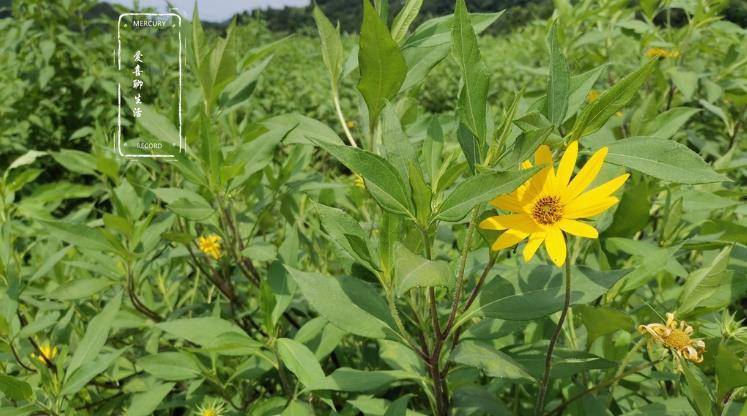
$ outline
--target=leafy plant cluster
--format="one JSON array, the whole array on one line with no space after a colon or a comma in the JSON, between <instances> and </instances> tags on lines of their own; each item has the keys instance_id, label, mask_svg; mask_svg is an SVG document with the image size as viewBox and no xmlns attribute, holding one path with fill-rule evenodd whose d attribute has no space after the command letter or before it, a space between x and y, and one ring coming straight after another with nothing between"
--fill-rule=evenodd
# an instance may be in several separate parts
<instances>
[{"instance_id":1,"label":"leafy plant cluster","mask_svg":"<svg viewBox=\"0 0 747 416\"><path fill-rule=\"evenodd\" d=\"M484 415L737 415L745 413L747 332L744 327L747 262L745 207L745 110L747 106L747 46L745 29L721 19L725 4L707 1L680 2L558 1L552 17L497 38L480 34L503 21L502 12L474 13L460 0L449 14L416 23L423 1L410 0L389 20L385 0L364 1L359 36L345 36L319 7L312 11L316 35L277 39L256 23L230 25L223 34L204 30L197 9L184 30L187 77L184 86L183 130L189 149L171 161L118 159L111 148L116 116L116 74L109 64L111 21L81 19L86 3L68 0L45 13L46 2L14 2L13 18L0 22L0 67L16 71L0 74L0 141L5 162L0 166L0 415L124 414L271 415ZM522 224L541 234L571 213L562 199L553 199L554 178L566 176L607 198L608 205L580 204L593 219L563 231L561 262L557 243L528 256ZM156 90L150 99L168 112L146 112L127 132L145 132L171 142L178 133L172 92ZM88 39L71 42L75 28L59 15L77 16ZM542 197L506 210L507 197L522 201L533 192ZM511 211L522 212L526 222L503 226ZM685 25L666 24L671 14L685 14ZM156 43L148 54L174 55Z\"/></svg>"}]
</instances>

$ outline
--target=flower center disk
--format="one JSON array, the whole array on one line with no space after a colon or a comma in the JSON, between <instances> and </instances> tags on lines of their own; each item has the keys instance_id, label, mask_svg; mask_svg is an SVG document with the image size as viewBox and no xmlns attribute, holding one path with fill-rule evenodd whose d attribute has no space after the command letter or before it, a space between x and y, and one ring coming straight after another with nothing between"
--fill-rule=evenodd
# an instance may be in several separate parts
<instances>
[{"instance_id":1,"label":"flower center disk","mask_svg":"<svg viewBox=\"0 0 747 416\"><path fill-rule=\"evenodd\" d=\"M691 341L689 336L683 331L679 329L673 329L669 335L664 339L667 345L676 349L681 349L689 345Z\"/></svg>"},{"instance_id":2,"label":"flower center disk","mask_svg":"<svg viewBox=\"0 0 747 416\"><path fill-rule=\"evenodd\" d=\"M558 222L562 218L563 208L560 202L560 198L556 196L544 196L536 201L531 211L532 218L538 223L544 225L551 225Z\"/></svg>"}]
</instances>

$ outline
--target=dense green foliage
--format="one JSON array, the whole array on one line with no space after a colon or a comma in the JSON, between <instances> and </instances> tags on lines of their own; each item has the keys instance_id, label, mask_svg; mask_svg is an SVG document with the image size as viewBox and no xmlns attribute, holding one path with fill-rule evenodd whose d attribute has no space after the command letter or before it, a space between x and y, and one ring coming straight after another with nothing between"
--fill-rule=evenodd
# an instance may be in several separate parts
<instances>
[{"instance_id":1,"label":"dense green foliage","mask_svg":"<svg viewBox=\"0 0 747 416\"><path fill-rule=\"evenodd\" d=\"M322 8L297 10L301 32L288 37L260 18L245 16L226 28L203 26L197 17L184 25L185 67L183 115L187 152L170 161L119 158L113 150L117 110L117 74L111 61L116 21L88 0L14 0L11 16L0 23L0 415L62 414L339 415L743 415L747 410L747 330L744 324L747 287L747 31L722 17L736 9L726 1L554 1L554 8L522 24L484 2L398 2L387 12L382 0L356 2L362 14L338 29L334 3L319 2ZM553 162L559 174L585 179L588 189L622 178L617 187L584 202L575 231L550 229L571 214L571 200L556 199L548 172ZM525 182L548 194L519 207L533 232L561 235L562 251L548 239L536 254L526 255L529 242L495 245L523 232L520 225L496 226L511 209L494 198L531 194ZM146 99L163 110L125 128L128 133L160 135L177 130L173 91L154 89ZM147 55L176 56L164 43L142 38ZM685 325L665 327L668 312ZM616 199L601 208L596 202L612 193ZM577 145L580 163L566 162Z\"/></svg>"}]
</instances>

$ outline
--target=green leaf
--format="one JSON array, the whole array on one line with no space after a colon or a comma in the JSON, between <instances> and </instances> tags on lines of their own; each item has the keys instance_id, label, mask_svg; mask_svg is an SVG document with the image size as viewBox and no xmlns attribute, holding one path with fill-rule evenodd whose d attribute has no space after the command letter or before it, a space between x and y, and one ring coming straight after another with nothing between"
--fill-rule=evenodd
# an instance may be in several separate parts
<instances>
[{"instance_id":1,"label":"green leaf","mask_svg":"<svg viewBox=\"0 0 747 416\"><path fill-rule=\"evenodd\" d=\"M361 336L371 338L384 338L391 337L393 333L392 319L380 294L367 284L351 277L334 278L315 273L304 272L288 267L288 271L297 284L304 297L315 310L335 325L348 332Z\"/></svg>"},{"instance_id":2,"label":"green leaf","mask_svg":"<svg viewBox=\"0 0 747 416\"><path fill-rule=\"evenodd\" d=\"M462 220L472 208L496 197L513 191L536 173L539 168L535 167L530 169L512 172L490 172L471 177L457 185L438 208L435 219L450 222L456 222Z\"/></svg>"},{"instance_id":3,"label":"green leaf","mask_svg":"<svg viewBox=\"0 0 747 416\"><path fill-rule=\"evenodd\" d=\"M403 130L398 116L396 110L392 104L387 103L382 113L382 142L387 160L396 168L404 182L408 183L409 179L408 166L412 163L417 163L417 157L412 145Z\"/></svg>"},{"instance_id":4,"label":"green leaf","mask_svg":"<svg viewBox=\"0 0 747 416\"><path fill-rule=\"evenodd\" d=\"M401 222L398 217L387 212L383 212L382 222L379 228L379 251L381 268L385 277L390 278L393 271L395 260L394 248L396 243L399 238L401 229Z\"/></svg>"},{"instance_id":5,"label":"green leaf","mask_svg":"<svg viewBox=\"0 0 747 416\"><path fill-rule=\"evenodd\" d=\"M53 311L48 313L40 313L35 317L34 321L22 327L17 333L14 338L20 338L20 339L29 337L56 324L60 319L60 313L56 311Z\"/></svg>"},{"instance_id":6,"label":"green leaf","mask_svg":"<svg viewBox=\"0 0 747 416\"><path fill-rule=\"evenodd\" d=\"M298 400L292 400L279 416L314 416L315 414L312 405Z\"/></svg>"},{"instance_id":7,"label":"green leaf","mask_svg":"<svg viewBox=\"0 0 747 416\"><path fill-rule=\"evenodd\" d=\"M245 104L252 95L258 83L260 76L272 60L274 56L270 56L265 59L257 63L247 70L244 71L226 86L224 91L219 97L219 103L223 109L223 114L233 111L240 108Z\"/></svg>"},{"instance_id":8,"label":"green leaf","mask_svg":"<svg viewBox=\"0 0 747 416\"><path fill-rule=\"evenodd\" d=\"M297 341L286 338L279 338L277 342L278 353L283 363L298 379L306 388L318 384L326 377L315 355L304 345Z\"/></svg>"},{"instance_id":9,"label":"green leaf","mask_svg":"<svg viewBox=\"0 0 747 416\"><path fill-rule=\"evenodd\" d=\"M556 348L554 352L551 371L550 374L551 378L569 378L581 372L597 369L606 369L616 367L616 363L586 352L580 351L561 349ZM532 377L539 380L542 376L544 372L546 355L546 347L520 346L511 349L507 352L516 362L523 366Z\"/></svg>"},{"instance_id":10,"label":"green leaf","mask_svg":"<svg viewBox=\"0 0 747 416\"><path fill-rule=\"evenodd\" d=\"M161 384L159 383L154 386L150 386L145 392L134 394L132 397L131 403L126 413L129 416L147 416L153 414L157 407L174 387L176 383L169 383Z\"/></svg>"},{"instance_id":11,"label":"green leaf","mask_svg":"<svg viewBox=\"0 0 747 416\"><path fill-rule=\"evenodd\" d=\"M708 301L712 301L716 293L723 284L730 285L731 281L731 276L727 269L733 246L728 246L723 248L720 252L707 267L698 270L690 274L685 281L678 301L679 305L677 309L678 313L683 316L697 309L703 308ZM729 298L723 306L725 307L731 299Z\"/></svg>"},{"instance_id":12,"label":"green leaf","mask_svg":"<svg viewBox=\"0 0 747 416\"><path fill-rule=\"evenodd\" d=\"M101 312L90 321L83 336L67 366L65 373L65 380L69 379L72 373L82 365L94 361L105 344L109 334L115 317L119 311L121 303L121 291L109 301Z\"/></svg>"},{"instance_id":13,"label":"green leaf","mask_svg":"<svg viewBox=\"0 0 747 416\"><path fill-rule=\"evenodd\" d=\"M432 200L433 194L431 188L425 183L425 179L419 165L417 166L411 161L408 165L410 184L412 190L417 222L422 228L427 228L432 212Z\"/></svg>"},{"instance_id":14,"label":"green leaf","mask_svg":"<svg viewBox=\"0 0 747 416\"><path fill-rule=\"evenodd\" d=\"M379 356L387 365L393 369L405 371L415 375L424 375L426 370L423 362L419 356L409 347L399 342L387 340L379 340Z\"/></svg>"},{"instance_id":15,"label":"green leaf","mask_svg":"<svg viewBox=\"0 0 747 416\"><path fill-rule=\"evenodd\" d=\"M712 408L713 401L711 395L706 387L707 381L702 373L695 365L683 360L682 370L684 374L686 382L686 389L684 389L688 399L696 410L699 416L711 416L715 415Z\"/></svg>"},{"instance_id":16,"label":"green leaf","mask_svg":"<svg viewBox=\"0 0 747 416\"><path fill-rule=\"evenodd\" d=\"M195 192L186 189L174 188L156 188L151 190L154 193L161 199L167 203L169 208L178 215L191 220L202 220L208 217L214 213L214 209L207 200Z\"/></svg>"},{"instance_id":17,"label":"green leaf","mask_svg":"<svg viewBox=\"0 0 747 416\"><path fill-rule=\"evenodd\" d=\"M378 390L397 381L412 379L413 376L409 373L397 370L375 371L366 371L345 367L341 367L317 384L305 389L309 391L320 390L345 391L348 392L365 392Z\"/></svg>"},{"instance_id":18,"label":"green leaf","mask_svg":"<svg viewBox=\"0 0 747 416\"><path fill-rule=\"evenodd\" d=\"M457 132L457 137L459 144L472 171L475 172L475 166L483 162L485 151L485 146L479 141L478 137L474 135L466 125L460 123Z\"/></svg>"},{"instance_id":19,"label":"green leaf","mask_svg":"<svg viewBox=\"0 0 747 416\"><path fill-rule=\"evenodd\" d=\"M364 178L366 185L372 196L384 209L395 214L415 216L410 198L410 191L395 168L383 158L367 151L355 148L316 141L317 144L331 154L347 167Z\"/></svg>"},{"instance_id":20,"label":"green leaf","mask_svg":"<svg viewBox=\"0 0 747 416\"><path fill-rule=\"evenodd\" d=\"M0 374L0 391L9 399L18 401L29 400L32 398L33 391L30 385L25 382L4 374Z\"/></svg>"},{"instance_id":21,"label":"green leaf","mask_svg":"<svg viewBox=\"0 0 747 416\"><path fill-rule=\"evenodd\" d=\"M656 65L656 60L651 60L641 68L625 77L599 96L599 98L585 107L577 119L571 135L575 139L590 135L598 130L606 123L609 118L628 104L635 96L655 67Z\"/></svg>"},{"instance_id":22,"label":"green leaf","mask_svg":"<svg viewBox=\"0 0 747 416\"><path fill-rule=\"evenodd\" d=\"M46 228L49 233L59 239L70 244L86 249L108 252L121 252L122 248L116 246L108 239L104 235L101 230L87 227L87 226L62 222L40 221Z\"/></svg>"},{"instance_id":23,"label":"green leaf","mask_svg":"<svg viewBox=\"0 0 747 416\"><path fill-rule=\"evenodd\" d=\"M66 371L66 378L63 384L60 394L65 395L71 395L76 393L82 389L93 379L98 375L105 371L114 364L124 351L124 349L108 354L103 354L96 359L85 363L71 374Z\"/></svg>"},{"instance_id":24,"label":"green leaf","mask_svg":"<svg viewBox=\"0 0 747 416\"><path fill-rule=\"evenodd\" d=\"M717 379L717 397L720 402L724 401L729 393L735 388L743 386L747 386L747 372L744 371L744 366L739 357L724 344L719 344L717 353L715 359L715 367Z\"/></svg>"},{"instance_id":25,"label":"green leaf","mask_svg":"<svg viewBox=\"0 0 747 416\"><path fill-rule=\"evenodd\" d=\"M168 118L162 115L153 107L143 104L138 105L142 108L142 115L138 120L137 124L157 140L169 144L179 144L180 142L179 130L174 125Z\"/></svg>"},{"instance_id":26,"label":"green leaf","mask_svg":"<svg viewBox=\"0 0 747 416\"><path fill-rule=\"evenodd\" d=\"M476 35L464 0L457 0L454 16L454 25L452 33L452 53L460 68L463 82L459 98L459 115L461 120L477 139L481 146L486 143L487 133L487 106L488 78L485 66L481 58Z\"/></svg>"},{"instance_id":27,"label":"green leaf","mask_svg":"<svg viewBox=\"0 0 747 416\"><path fill-rule=\"evenodd\" d=\"M408 394L401 397L391 403L384 414L384 416L406 416L407 412L407 406L410 399L411 395Z\"/></svg>"},{"instance_id":28,"label":"green leaf","mask_svg":"<svg viewBox=\"0 0 747 416\"><path fill-rule=\"evenodd\" d=\"M324 227L329 236L331 241L346 253L353 259L359 262L373 272L376 273L376 262L371 249L368 244L369 236L360 226L358 221L357 221L344 211L320 204L314 204Z\"/></svg>"},{"instance_id":29,"label":"green leaf","mask_svg":"<svg viewBox=\"0 0 747 416\"><path fill-rule=\"evenodd\" d=\"M651 136L666 139L671 138L681 127L685 125L692 116L700 111L699 109L684 107L675 107L656 116L654 119L647 122L641 127L640 135L645 136Z\"/></svg>"},{"instance_id":30,"label":"green leaf","mask_svg":"<svg viewBox=\"0 0 747 416\"><path fill-rule=\"evenodd\" d=\"M715 172L701 157L686 146L674 141L652 137L632 137L614 142L608 145L608 154L606 158L606 162L627 167L662 180L678 183L693 184L728 181L728 178Z\"/></svg>"},{"instance_id":31,"label":"green leaf","mask_svg":"<svg viewBox=\"0 0 747 416\"><path fill-rule=\"evenodd\" d=\"M531 159L537 148L544 143L553 131L553 126L523 132L516 138L510 151L506 152L500 160L499 167L505 170L516 168L523 162Z\"/></svg>"},{"instance_id":32,"label":"green leaf","mask_svg":"<svg viewBox=\"0 0 747 416\"><path fill-rule=\"evenodd\" d=\"M24 154L13 161L8 167L5 171L6 176L8 172L13 169L19 167L33 163L37 158L43 156L47 154L47 152L34 150L29 150Z\"/></svg>"},{"instance_id":33,"label":"green leaf","mask_svg":"<svg viewBox=\"0 0 747 416\"><path fill-rule=\"evenodd\" d=\"M338 29L332 24L318 5L314 5L313 15L320 38L322 50L322 57L325 65L329 73L332 85L335 86L338 84L341 74L344 60L342 43Z\"/></svg>"},{"instance_id":34,"label":"green leaf","mask_svg":"<svg viewBox=\"0 0 747 416\"><path fill-rule=\"evenodd\" d=\"M368 0L363 0L363 21L360 32L360 45L358 57L361 77L358 87L368 107L370 126L374 125L387 100L392 100L397 94L406 77L407 67L398 45L392 38L385 23L380 18Z\"/></svg>"},{"instance_id":35,"label":"green leaf","mask_svg":"<svg viewBox=\"0 0 747 416\"><path fill-rule=\"evenodd\" d=\"M161 380L174 381L186 380L195 378L201 376L201 370L195 358L191 354L184 352L164 352L141 357L136 364L146 372Z\"/></svg>"},{"instance_id":36,"label":"green leaf","mask_svg":"<svg viewBox=\"0 0 747 416\"><path fill-rule=\"evenodd\" d=\"M213 345L220 335L228 333L244 334L241 328L235 324L217 317L202 317L194 318L180 319L159 323L155 326L171 335L188 341L194 344L206 347Z\"/></svg>"},{"instance_id":37,"label":"green leaf","mask_svg":"<svg viewBox=\"0 0 747 416\"><path fill-rule=\"evenodd\" d=\"M507 320L528 320L540 318L561 310L564 302L564 280L562 272L549 266L540 266L531 271L532 275L543 276L542 285L535 285L528 287L520 293L516 293L516 289L503 279L496 277L485 286L477 300L466 314L459 319L457 326L476 315ZM603 294L624 275L628 273L628 270L617 270L602 272L583 266L579 266L572 269L571 303L576 304L589 303ZM523 283L519 286L525 287L528 285Z\"/></svg>"},{"instance_id":38,"label":"green leaf","mask_svg":"<svg viewBox=\"0 0 747 416\"><path fill-rule=\"evenodd\" d=\"M534 379L527 371L524 367L508 355L486 344L480 343L473 341L463 341L454 349L450 356L450 360L457 363L477 368L484 372L487 376L492 377L513 380L521 379L530 380Z\"/></svg>"},{"instance_id":39,"label":"green leaf","mask_svg":"<svg viewBox=\"0 0 747 416\"><path fill-rule=\"evenodd\" d=\"M407 0L407 1L394 20L392 26L392 37L395 42L400 43L405 37L409 29L409 28L416 18L423 4L423 0Z\"/></svg>"},{"instance_id":40,"label":"green leaf","mask_svg":"<svg viewBox=\"0 0 747 416\"><path fill-rule=\"evenodd\" d=\"M547 119L556 126L560 126L565 119L566 113L568 109L568 104L570 89L570 77L567 63L558 40L557 21L552 27L547 37L547 42L550 55L550 71L547 89Z\"/></svg>"},{"instance_id":41,"label":"green leaf","mask_svg":"<svg viewBox=\"0 0 747 416\"><path fill-rule=\"evenodd\" d=\"M62 149L58 152L52 154L52 157L69 171L82 174L96 175L96 161L95 157L88 153L76 150L66 149Z\"/></svg>"},{"instance_id":42,"label":"green leaf","mask_svg":"<svg viewBox=\"0 0 747 416\"><path fill-rule=\"evenodd\" d=\"M49 292L49 297L59 300L64 301L86 298L91 296L115 284L113 281L101 278L83 278L73 280L59 287L50 293Z\"/></svg>"},{"instance_id":43,"label":"green leaf","mask_svg":"<svg viewBox=\"0 0 747 416\"><path fill-rule=\"evenodd\" d=\"M629 332L634 328L634 321L630 315L621 311L608 307L596 307L585 305L577 305L573 310L579 313L582 321L587 330L587 346L590 346L596 338L622 330Z\"/></svg>"},{"instance_id":44,"label":"green leaf","mask_svg":"<svg viewBox=\"0 0 747 416\"><path fill-rule=\"evenodd\" d=\"M413 288L444 286L448 285L451 273L448 264L442 261L432 261L411 252L403 245L397 245L396 250L395 276L394 285L397 296L402 296L408 291Z\"/></svg>"},{"instance_id":45,"label":"green leaf","mask_svg":"<svg viewBox=\"0 0 747 416\"><path fill-rule=\"evenodd\" d=\"M673 83L682 94L686 102L692 100L698 85L698 75L691 71L684 70L677 67L672 67L667 70L667 72L670 76Z\"/></svg>"}]
</instances>

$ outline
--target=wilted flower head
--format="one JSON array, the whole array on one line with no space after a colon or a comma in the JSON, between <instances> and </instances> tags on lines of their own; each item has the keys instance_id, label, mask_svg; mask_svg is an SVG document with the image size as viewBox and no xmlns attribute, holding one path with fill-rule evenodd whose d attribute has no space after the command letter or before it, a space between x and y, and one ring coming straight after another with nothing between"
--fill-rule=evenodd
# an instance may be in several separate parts
<instances>
[{"instance_id":1,"label":"wilted flower head","mask_svg":"<svg viewBox=\"0 0 747 416\"><path fill-rule=\"evenodd\" d=\"M197 242L200 251L216 260L220 259L222 255L221 248L221 237L216 235L210 235L198 237Z\"/></svg>"},{"instance_id":2,"label":"wilted flower head","mask_svg":"<svg viewBox=\"0 0 747 416\"><path fill-rule=\"evenodd\" d=\"M498 196L490 202L496 208L513 212L512 214L489 217L480 223L482 229L506 230L490 247L495 251L513 246L528 238L523 254L525 260L529 261L543 242L550 258L558 266L562 266L566 259L566 242L563 232L586 238L598 238L598 232L593 226L577 220L597 216L620 201L611 195L623 185L630 175L624 174L590 190L585 191L599 173L607 153L607 148L603 147L593 154L571 181L578 153L578 141L569 144L559 163L557 171L553 167L552 153L547 145L540 146L535 153L535 164L546 166L512 193ZM525 169L533 166L528 160L521 165Z\"/></svg>"},{"instance_id":3,"label":"wilted flower head","mask_svg":"<svg viewBox=\"0 0 747 416\"><path fill-rule=\"evenodd\" d=\"M214 401L206 401L201 404L197 409L198 415L201 416L222 416L225 410L225 405L221 402L213 400Z\"/></svg>"},{"instance_id":4,"label":"wilted flower head","mask_svg":"<svg viewBox=\"0 0 747 416\"><path fill-rule=\"evenodd\" d=\"M640 333L649 335L652 340L665 346L673 353L677 368L681 368L680 358L684 358L695 363L699 363L703 361L703 356L702 354L705 350L705 345L703 341L698 339L692 339L693 328L684 321L676 321L673 313L666 313L667 320L665 324L657 323L652 323L645 325L640 325L638 329Z\"/></svg>"},{"instance_id":5,"label":"wilted flower head","mask_svg":"<svg viewBox=\"0 0 747 416\"><path fill-rule=\"evenodd\" d=\"M653 48L649 48L645 53L646 58L652 58L657 57L674 59L678 58L680 54L679 51L673 50L669 50L662 48L655 47Z\"/></svg>"}]
</instances>

